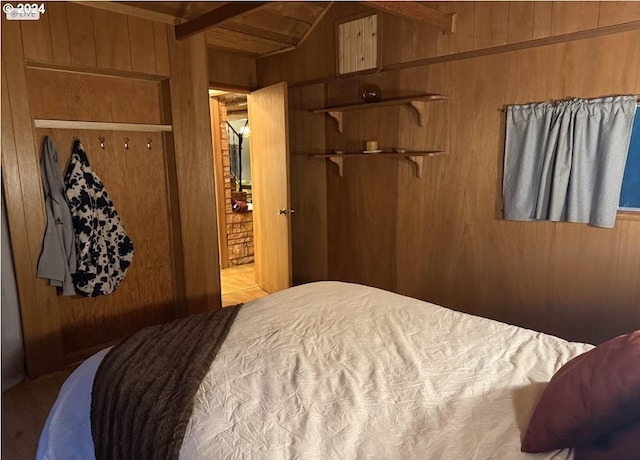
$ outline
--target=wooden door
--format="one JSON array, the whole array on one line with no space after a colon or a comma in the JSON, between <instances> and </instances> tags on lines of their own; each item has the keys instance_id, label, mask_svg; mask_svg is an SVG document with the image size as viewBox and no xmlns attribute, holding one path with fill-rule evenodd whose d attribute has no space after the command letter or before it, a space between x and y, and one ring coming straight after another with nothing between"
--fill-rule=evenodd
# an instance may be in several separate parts
<instances>
[{"instance_id":1,"label":"wooden door","mask_svg":"<svg viewBox=\"0 0 640 460\"><path fill-rule=\"evenodd\" d=\"M285 289L291 286L291 260L289 172L288 111L287 84L283 82L252 92L248 97L248 109L250 125L250 151L252 178L255 273L257 286L270 293Z\"/></svg>"}]
</instances>

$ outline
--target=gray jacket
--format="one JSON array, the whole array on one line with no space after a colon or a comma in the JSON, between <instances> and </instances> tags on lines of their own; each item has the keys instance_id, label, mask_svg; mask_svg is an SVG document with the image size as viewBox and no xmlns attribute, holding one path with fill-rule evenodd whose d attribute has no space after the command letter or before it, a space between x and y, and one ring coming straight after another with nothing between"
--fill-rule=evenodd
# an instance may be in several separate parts
<instances>
[{"instance_id":1,"label":"gray jacket","mask_svg":"<svg viewBox=\"0 0 640 460\"><path fill-rule=\"evenodd\" d=\"M76 271L76 255L75 236L71 212L66 199L64 182L58 162L58 152L51 138L45 136L43 143L43 152L40 164L47 217L47 225L43 242L43 247L38 264L37 277L49 279L50 285L62 288L62 295L75 295L75 291L72 276Z\"/></svg>"}]
</instances>

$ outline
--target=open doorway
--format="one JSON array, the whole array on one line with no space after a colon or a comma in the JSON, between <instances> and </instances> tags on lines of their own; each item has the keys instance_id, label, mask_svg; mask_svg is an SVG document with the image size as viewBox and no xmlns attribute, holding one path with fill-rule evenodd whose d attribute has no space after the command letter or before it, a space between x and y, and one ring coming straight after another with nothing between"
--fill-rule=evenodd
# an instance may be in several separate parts
<instances>
[{"instance_id":1,"label":"open doorway","mask_svg":"<svg viewBox=\"0 0 640 460\"><path fill-rule=\"evenodd\" d=\"M212 91L210 99L217 209L220 265L223 270L249 263L253 248L255 283L262 290L270 293L289 288L292 282L291 255L291 218L294 212L290 204L289 180L288 113L288 91L286 81L253 91L245 96L235 91ZM242 169L231 175L231 151L238 153L235 160L238 167L242 161ZM249 144L250 155L244 156L240 148L240 136L244 152ZM236 127L231 124L234 120L239 122ZM230 147L234 142L234 136L237 147Z\"/></svg>"},{"instance_id":2,"label":"open doorway","mask_svg":"<svg viewBox=\"0 0 640 460\"><path fill-rule=\"evenodd\" d=\"M221 285L223 306L244 302L266 295L256 284L254 265L255 241L253 227L253 187L251 170L250 129L247 105L247 94L213 89L209 91L212 126L217 204L218 236L221 276Z\"/></svg>"}]
</instances>

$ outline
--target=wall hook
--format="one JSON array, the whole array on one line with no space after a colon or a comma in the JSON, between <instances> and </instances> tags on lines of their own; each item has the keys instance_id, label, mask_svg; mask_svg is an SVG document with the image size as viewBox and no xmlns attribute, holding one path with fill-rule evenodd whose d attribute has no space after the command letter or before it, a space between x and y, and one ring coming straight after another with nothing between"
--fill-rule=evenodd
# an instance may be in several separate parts
<instances>
[{"instance_id":1,"label":"wall hook","mask_svg":"<svg viewBox=\"0 0 640 460\"><path fill-rule=\"evenodd\" d=\"M99 137L100 144L100 148L104 150L105 148L105 137Z\"/></svg>"},{"instance_id":2,"label":"wall hook","mask_svg":"<svg viewBox=\"0 0 640 460\"><path fill-rule=\"evenodd\" d=\"M151 150L151 146L152 140L153 139L149 138L147 140L147 149Z\"/></svg>"},{"instance_id":3,"label":"wall hook","mask_svg":"<svg viewBox=\"0 0 640 460\"><path fill-rule=\"evenodd\" d=\"M125 143L124 144L124 149L127 150L129 149L129 139L130 138L126 137L124 139Z\"/></svg>"}]
</instances>

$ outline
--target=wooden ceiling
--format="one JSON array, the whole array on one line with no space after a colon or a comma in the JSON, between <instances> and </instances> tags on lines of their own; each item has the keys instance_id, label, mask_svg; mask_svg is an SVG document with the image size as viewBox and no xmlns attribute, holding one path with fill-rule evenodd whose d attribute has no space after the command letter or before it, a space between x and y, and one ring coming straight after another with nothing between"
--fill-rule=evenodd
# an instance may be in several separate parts
<instances>
[{"instance_id":1,"label":"wooden ceiling","mask_svg":"<svg viewBox=\"0 0 640 460\"><path fill-rule=\"evenodd\" d=\"M204 31L208 47L257 56L263 56L295 49L300 46L324 16L334 2L294 1L234 2L178 1L75 1L77 3L174 25L177 39L182 39ZM404 1L361 1L361 3L389 14L399 15L420 21L447 33L455 33L455 13L445 14L420 2Z\"/></svg>"},{"instance_id":2,"label":"wooden ceiling","mask_svg":"<svg viewBox=\"0 0 640 460\"><path fill-rule=\"evenodd\" d=\"M196 2L188 1L182 2L146 1L144 2L108 2L119 4L121 9L127 7L127 14L140 16L176 25L177 37L180 27L188 28L190 21L194 23L206 16L220 22L205 30L208 47L260 56L293 49L303 41L325 14L332 2L267 2L250 4L249 2ZM233 15L228 19L224 19L228 10L245 7L248 11ZM100 2L95 2L91 6L99 7Z\"/></svg>"}]
</instances>

